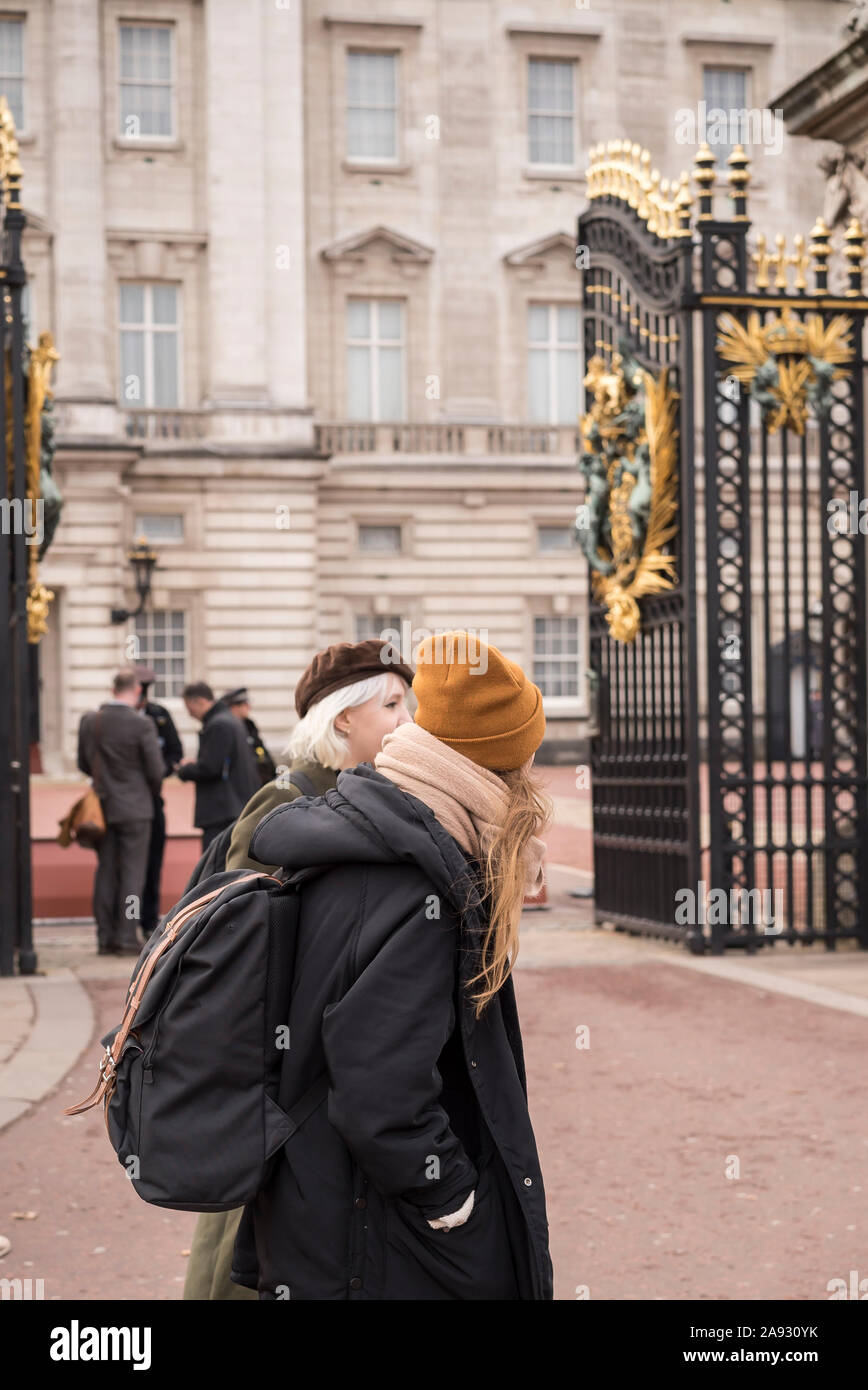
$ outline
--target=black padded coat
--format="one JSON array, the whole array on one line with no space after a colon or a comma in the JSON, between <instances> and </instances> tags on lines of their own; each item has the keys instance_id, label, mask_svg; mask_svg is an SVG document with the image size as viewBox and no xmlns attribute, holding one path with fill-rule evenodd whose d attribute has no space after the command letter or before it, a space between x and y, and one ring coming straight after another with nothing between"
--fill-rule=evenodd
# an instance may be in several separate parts
<instances>
[{"instance_id":1,"label":"black padded coat","mask_svg":"<svg viewBox=\"0 0 868 1390\"><path fill-rule=\"evenodd\" d=\"M325 872L303 884L295 977L279 1102L290 1112L326 1070L327 1094L286 1143L261 1194L244 1209L231 1276L269 1300L550 1300L553 1296L544 1187L527 1103L525 1071L513 986L509 978L478 1022L463 984L478 968L478 944L485 927L475 867L426 806L366 765L341 774L335 790L278 807L264 818L251 840L251 854L259 861L294 869L320 866ZM475 1206L466 1224L448 1231L429 1228L426 1220L458 1209L475 1188Z\"/></svg>"}]
</instances>

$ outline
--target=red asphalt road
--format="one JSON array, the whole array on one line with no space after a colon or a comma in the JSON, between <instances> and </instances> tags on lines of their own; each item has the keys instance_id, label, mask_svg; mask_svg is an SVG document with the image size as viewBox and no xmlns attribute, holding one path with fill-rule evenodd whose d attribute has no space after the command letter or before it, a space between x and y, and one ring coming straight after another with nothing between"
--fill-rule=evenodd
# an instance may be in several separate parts
<instances>
[{"instance_id":1,"label":"red asphalt road","mask_svg":"<svg viewBox=\"0 0 868 1390\"><path fill-rule=\"evenodd\" d=\"M868 1276L866 1229L868 1086L863 1078L868 1020L664 964L640 964L516 971L532 1111L547 1191L556 1299L575 1299L577 1286L587 1285L591 1299L826 1299L830 1279ZM123 989L118 981L90 981L88 985L99 1019L93 1043L54 1096L0 1135L0 1228L14 1243L0 1268L4 1277L44 1278L46 1298L174 1299L180 1296L195 1216L150 1208L135 1195L108 1143L100 1114L64 1118L59 1110L90 1092L96 1075L99 1036L117 1021ZM577 1025L590 1029L590 1049L575 1048ZM740 1179L725 1176L732 1155L740 1161ZM38 1211L31 1221L13 1220L12 1211Z\"/></svg>"}]
</instances>

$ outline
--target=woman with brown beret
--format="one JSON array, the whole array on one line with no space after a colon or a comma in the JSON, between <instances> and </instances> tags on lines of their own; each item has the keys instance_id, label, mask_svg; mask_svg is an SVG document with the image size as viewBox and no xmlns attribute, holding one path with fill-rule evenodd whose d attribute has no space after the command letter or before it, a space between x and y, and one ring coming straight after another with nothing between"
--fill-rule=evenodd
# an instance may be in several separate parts
<instances>
[{"instance_id":1,"label":"woman with brown beret","mask_svg":"<svg viewBox=\"0 0 868 1390\"><path fill-rule=\"evenodd\" d=\"M286 752L289 762L272 781L255 793L235 823L225 861L226 870L249 869L271 872L278 866L265 866L248 856L250 838L265 814L302 796L319 796L336 785L339 771L375 759L385 736L410 720L405 701L414 674L389 644L374 638L363 642L334 644L315 656L295 687L295 707L300 720L293 729ZM194 1300L256 1299L256 1294L229 1280L232 1252L241 1213L240 1209L232 1212L202 1214L197 1222L184 1289L184 1298Z\"/></svg>"}]
</instances>

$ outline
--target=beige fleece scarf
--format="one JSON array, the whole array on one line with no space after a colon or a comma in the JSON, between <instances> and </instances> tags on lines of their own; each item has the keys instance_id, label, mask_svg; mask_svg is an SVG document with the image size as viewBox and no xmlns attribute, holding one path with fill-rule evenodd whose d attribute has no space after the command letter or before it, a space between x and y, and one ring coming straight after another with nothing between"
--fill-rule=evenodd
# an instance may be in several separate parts
<instances>
[{"instance_id":1,"label":"beige fleece scarf","mask_svg":"<svg viewBox=\"0 0 868 1390\"><path fill-rule=\"evenodd\" d=\"M407 722L384 738L381 752L373 760L376 770L429 807L441 825L469 855L478 860L482 859L497 829L504 823L510 793L501 778L456 751L417 724ZM542 889L545 844L534 836L526 847L527 893L533 896Z\"/></svg>"}]
</instances>

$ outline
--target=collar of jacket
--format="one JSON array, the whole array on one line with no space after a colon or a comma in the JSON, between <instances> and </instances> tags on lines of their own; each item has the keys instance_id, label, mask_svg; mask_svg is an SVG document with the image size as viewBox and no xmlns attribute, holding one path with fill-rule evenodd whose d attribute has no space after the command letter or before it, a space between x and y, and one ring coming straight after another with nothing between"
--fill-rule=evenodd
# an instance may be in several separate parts
<instances>
[{"instance_id":1,"label":"collar of jacket","mask_svg":"<svg viewBox=\"0 0 868 1390\"><path fill-rule=\"evenodd\" d=\"M230 711L224 701L218 699L203 716L202 723L202 727L214 716L219 713L229 713Z\"/></svg>"}]
</instances>

